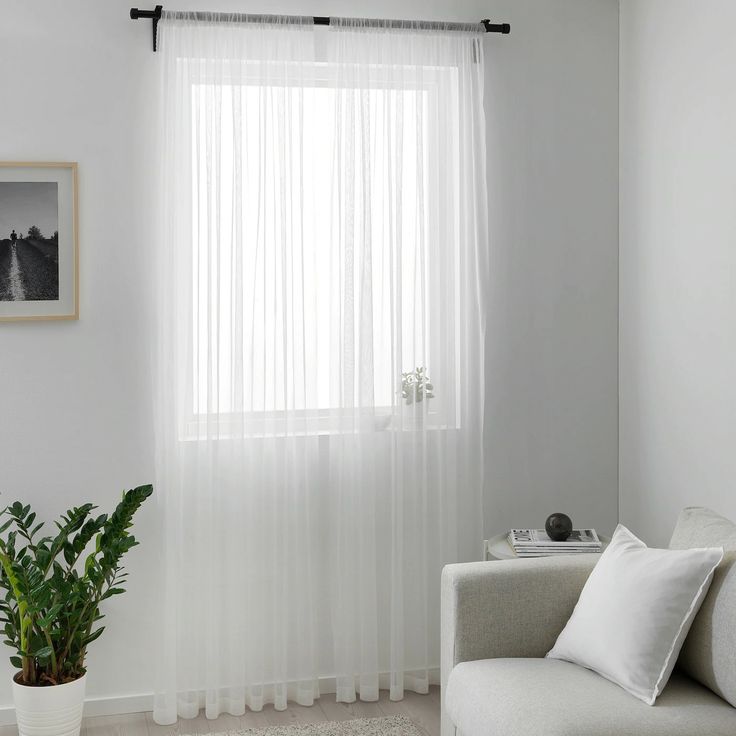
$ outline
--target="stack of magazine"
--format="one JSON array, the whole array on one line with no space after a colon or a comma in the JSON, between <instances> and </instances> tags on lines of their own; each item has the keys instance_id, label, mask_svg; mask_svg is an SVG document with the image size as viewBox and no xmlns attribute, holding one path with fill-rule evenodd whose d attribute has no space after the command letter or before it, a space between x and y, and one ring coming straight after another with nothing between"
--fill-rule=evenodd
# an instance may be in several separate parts
<instances>
[{"instance_id":1,"label":"stack of magazine","mask_svg":"<svg viewBox=\"0 0 736 736\"><path fill-rule=\"evenodd\" d=\"M601 552L602 547L599 537L594 529L583 529L573 530L566 541L552 541L544 529L512 529L508 535L508 542L518 557L529 557L585 553L596 553Z\"/></svg>"}]
</instances>

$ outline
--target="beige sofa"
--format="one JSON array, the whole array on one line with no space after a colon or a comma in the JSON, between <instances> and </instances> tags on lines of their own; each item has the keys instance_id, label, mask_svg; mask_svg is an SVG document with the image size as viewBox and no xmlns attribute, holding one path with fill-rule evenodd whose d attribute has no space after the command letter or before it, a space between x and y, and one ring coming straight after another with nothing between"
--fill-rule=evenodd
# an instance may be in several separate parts
<instances>
[{"instance_id":1,"label":"beige sofa","mask_svg":"<svg viewBox=\"0 0 736 736\"><path fill-rule=\"evenodd\" d=\"M567 662L544 658L569 618L583 586L599 556L591 555L471 563L446 566L442 579L442 736L736 736L736 524L704 508L687 508L681 514L670 544L672 548L723 546L727 552L686 641L673 676L654 706L650 707L592 671Z\"/></svg>"}]
</instances>

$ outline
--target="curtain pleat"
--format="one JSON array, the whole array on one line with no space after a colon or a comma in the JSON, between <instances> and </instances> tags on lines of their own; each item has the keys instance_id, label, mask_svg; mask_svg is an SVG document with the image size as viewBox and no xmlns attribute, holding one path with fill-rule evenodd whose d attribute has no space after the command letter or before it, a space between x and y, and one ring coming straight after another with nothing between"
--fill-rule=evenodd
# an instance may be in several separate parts
<instances>
[{"instance_id":1,"label":"curtain pleat","mask_svg":"<svg viewBox=\"0 0 736 736\"><path fill-rule=\"evenodd\" d=\"M204 710L208 718L295 701L308 706L322 693L334 692L339 701L376 700L382 687L399 700L407 689L425 693L439 668L439 580L444 563L478 558L482 534L484 329L487 247L482 45L476 26L460 32L405 24L400 29L335 18L329 28L315 29L310 19L270 17L247 23L165 14L159 26L161 77L161 225L154 260L157 268L156 397L156 480L162 516L162 576L154 719L163 725ZM401 382L408 373L431 378L433 397L414 393Z\"/></svg>"}]
</instances>

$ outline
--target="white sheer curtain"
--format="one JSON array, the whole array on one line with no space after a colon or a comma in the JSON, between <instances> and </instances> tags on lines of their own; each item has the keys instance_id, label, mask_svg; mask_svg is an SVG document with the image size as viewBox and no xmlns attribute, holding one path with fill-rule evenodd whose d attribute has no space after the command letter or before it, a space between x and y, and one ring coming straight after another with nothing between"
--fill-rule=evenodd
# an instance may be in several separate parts
<instances>
[{"instance_id":1,"label":"white sheer curtain","mask_svg":"<svg viewBox=\"0 0 736 736\"><path fill-rule=\"evenodd\" d=\"M315 29L310 18L222 18L165 13L159 28L163 100L161 209L162 227L157 252L157 489L163 512L163 606L154 719L166 724L204 709L208 717L294 701L309 705L321 692L336 692L340 701L377 699L379 686L401 699L405 687L424 693L439 664L439 578L443 564L480 555L481 527L484 306L487 236L481 28L390 28L358 21L334 20L329 28ZM418 368L432 380L434 398L402 397L402 375Z\"/></svg>"}]
</instances>

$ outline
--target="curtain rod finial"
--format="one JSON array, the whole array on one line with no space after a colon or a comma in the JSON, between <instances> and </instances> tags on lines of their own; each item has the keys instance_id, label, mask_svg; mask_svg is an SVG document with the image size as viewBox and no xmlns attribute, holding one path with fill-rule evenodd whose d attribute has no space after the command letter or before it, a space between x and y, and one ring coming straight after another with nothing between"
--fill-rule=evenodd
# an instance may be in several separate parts
<instances>
[{"instance_id":1,"label":"curtain rod finial","mask_svg":"<svg viewBox=\"0 0 736 736\"><path fill-rule=\"evenodd\" d=\"M481 24L485 27L486 32L492 32L504 34L510 34L510 23L506 23L496 24L491 22L489 18L480 20Z\"/></svg>"}]
</instances>

